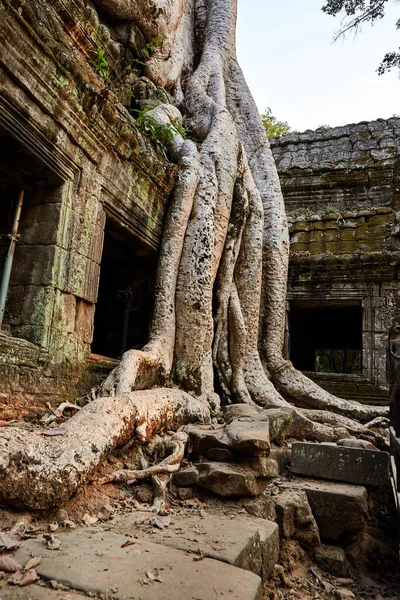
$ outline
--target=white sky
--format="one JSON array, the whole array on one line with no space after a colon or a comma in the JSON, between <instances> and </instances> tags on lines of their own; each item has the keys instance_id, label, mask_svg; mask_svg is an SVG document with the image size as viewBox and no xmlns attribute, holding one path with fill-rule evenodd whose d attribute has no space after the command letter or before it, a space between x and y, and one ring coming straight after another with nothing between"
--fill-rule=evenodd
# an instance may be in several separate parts
<instances>
[{"instance_id":1,"label":"white sky","mask_svg":"<svg viewBox=\"0 0 400 600\"><path fill-rule=\"evenodd\" d=\"M281 120L287 120L293 130L314 129L321 125L333 126L380 118L387 118L400 113L400 80L397 70L378 77L376 70L386 52L398 50L400 43L400 31L395 29L395 23L400 17L400 1L392 0L388 3L387 16L373 26L366 24L356 38L351 33L345 41L332 42L333 36L340 26L340 19L325 14L320 10L325 0L239 0L237 39L238 58L260 111L269 106L275 116Z\"/></svg>"}]
</instances>

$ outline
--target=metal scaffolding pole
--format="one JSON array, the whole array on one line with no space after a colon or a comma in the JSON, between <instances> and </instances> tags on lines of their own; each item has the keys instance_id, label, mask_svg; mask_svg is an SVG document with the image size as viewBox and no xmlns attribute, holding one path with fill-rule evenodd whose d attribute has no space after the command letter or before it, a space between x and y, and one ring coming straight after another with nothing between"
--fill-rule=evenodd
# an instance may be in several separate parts
<instances>
[{"instance_id":1,"label":"metal scaffolding pole","mask_svg":"<svg viewBox=\"0 0 400 600\"><path fill-rule=\"evenodd\" d=\"M21 213L24 196L24 190L21 190L19 194L17 205L15 211L13 224L11 233L9 234L10 244L8 252L5 259L2 277L0 285L0 330L1 330L3 321L6 301L9 285L13 262L15 249L19 237L18 232Z\"/></svg>"}]
</instances>

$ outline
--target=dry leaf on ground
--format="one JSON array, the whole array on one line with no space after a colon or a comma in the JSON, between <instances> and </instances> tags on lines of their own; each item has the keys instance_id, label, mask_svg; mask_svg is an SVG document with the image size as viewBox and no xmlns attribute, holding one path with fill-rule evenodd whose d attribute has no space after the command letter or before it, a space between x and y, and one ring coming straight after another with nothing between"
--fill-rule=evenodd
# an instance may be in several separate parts
<instances>
[{"instance_id":1,"label":"dry leaf on ground","mask_svg":"<svg viewBox=\"0 0 400 600\"><path fill-rule=\"evenodd\" d=\"M9 573L13 573L22 569L22 565L19 564L16 560L11 557L5 556L0 556L0 571L8 572Z\"/></svg>"}]
</instances>

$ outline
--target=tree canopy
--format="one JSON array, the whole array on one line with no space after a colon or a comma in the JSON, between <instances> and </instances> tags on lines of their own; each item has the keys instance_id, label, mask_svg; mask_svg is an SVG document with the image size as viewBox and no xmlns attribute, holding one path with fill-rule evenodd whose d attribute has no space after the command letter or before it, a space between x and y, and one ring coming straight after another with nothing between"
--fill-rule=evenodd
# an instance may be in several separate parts
<instances>
[{"instance_id":1,"label":"tree canopy","mask_svg":"<svg viewBox=\"0 0 400 600\"><path fill-rule=\"evenodd\" d=\"M341 28L337 33L335 37L336 41L340 37L345 36L350 30L356 33L363 24L368 22L373 24L376 20L381 19L385 16L388 0L327 0L326 4L322 8L323 12L333 16L336 16L342 13L343 17L341 24ZM400 68L400 52L396 51L387 52L377 70L380 75L394 68ZM396 28L400 30L400 18L396 23Z\"/></svg>"}]
</instances>

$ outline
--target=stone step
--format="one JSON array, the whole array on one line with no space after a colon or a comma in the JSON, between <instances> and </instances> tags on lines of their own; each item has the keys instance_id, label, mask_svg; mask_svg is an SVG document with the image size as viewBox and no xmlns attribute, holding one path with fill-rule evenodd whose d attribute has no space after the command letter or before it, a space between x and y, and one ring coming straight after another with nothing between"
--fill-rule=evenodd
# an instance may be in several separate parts
<instances>
[{"instance_id":1,"label":"stone step","mask_svg":"<svg viewBox=\"0 0 400 600\"><path fill-rule=\"evenodd\" d=\"M336 540L346 533L355 533L363 528L368 512L367 491L365 487L361 486L298 477L293 481L281 484L282 489L300 490L306 492L311 509L317 523L321 539L326 540Z\"/></svg>"},{"instance_id":2,"label":"stone step","mask_svg":"<svg viewBox=\"0 0 400 600\"><path fill-rule=\"evenodd\" d=\"M389 484L389 454L381 451L376 451L324 444L301 442L296 442L292 444L291 471L296 474L361 485L381 486Z\"/></svg>"},{"instance_id":3,"label":"stone step","mask_svg":"<svg viewBox=\"0 0 400 600\"><path fill-rule=\"evenodd\" d=\"M135 534L140 539L209 557L255 573L266 579L270 574L279 556L279 531L276 523L263 519L241 515L235 515L234 519L222 514L214 515L208 514L204 517L185 515L172 516L170 525L164 529L159 529L155 524L157 517L146 512L136 512L128 514L117 516L107 525L107 530L118 533Z\"/></svg>"},{"instance_id":4,"label":"stone step","mask_svg":"<svg viewBox=\"0 0 400 600\"><path fill-rule=\"evenodd\" d=\"M262 580L258 575L223 562L209 558L194 561L194 555L162 544L157 544L141 539L134 539L132 545L125 545L129 539L124 535L92 529L81 529L57 535L63 547L58 551L47 549L42 538L25 540L22 546L13 554L17 561L24 564L33 556L42 558L37 570L38 574L45 579L55 580L73 589L92 594L103 594L105 598L111 596L116 600L207 600L221 597L237 600L262 600Z\"/></svg>"},{"instance_id":5,"label":"stone step","mask_svg":"<svg viewBox=\"0 0 400 600\"><path fill-rule=\"evenodd\" d=\"M83 593L71 591L60 590L56 590L34 584L27 587L19 587L8 585L4 580L0 585L0 598L3 600L87 600L88 596Z\"/></svg>"}]
</instances>

